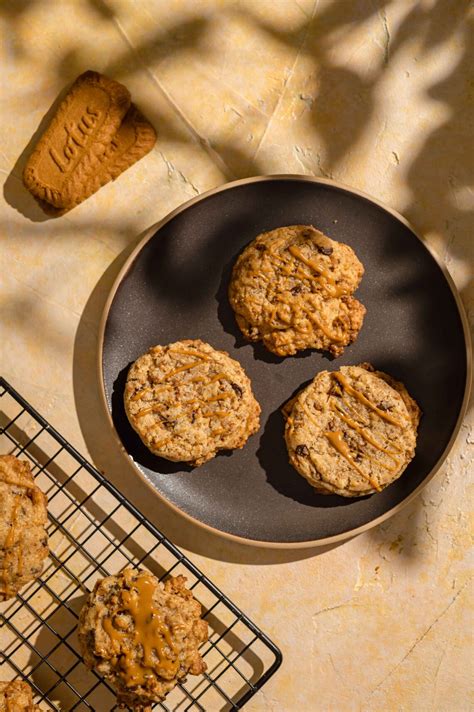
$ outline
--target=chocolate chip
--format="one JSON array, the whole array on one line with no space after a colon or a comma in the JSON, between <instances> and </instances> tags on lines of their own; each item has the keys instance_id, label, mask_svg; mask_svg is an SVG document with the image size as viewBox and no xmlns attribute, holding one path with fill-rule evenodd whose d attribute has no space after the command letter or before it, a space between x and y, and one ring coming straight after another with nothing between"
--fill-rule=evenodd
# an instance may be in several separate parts
<instances>
[{"instance_id":1,"label":"chocolate chip","mask_svg":"<svg viewBox=\"0 0 474 712\"><path fill-rule=\"evenodd\" d=\"M385 401L380 402L377 407L381 410L384 411L391 410L392 406L388 403Z\"/></svg>"},{"instance_id":2,"label":"chocolate chip","mask_svg":"<svg viewBox=\"0 0 474 712\"><path fill-rule=\"evenodd\" d=\"M328 247L321 245L316 245L318 252L326 256L330 256L333 252L333 248L332 247Z\"/></svg>"},{"instance_id":3,"label":"chocolate chip","mask_svg":"<svg viewBox=\"0 0 474 712\"><path fill-rule=\"evenodd\" d=\"M341 388L338 383L333 383L330 388L329 393L329 395L338 396L338 397L342 396L342 392Z\"/></svg>"},{"instance_id":4,"label":"chocolate chip","mask_svg":"<svg viewBox=\"0 0 474 712\"><path fill-rule=\"evenodd\" d=\"M297 294L301 293L302 289L303 288L299 285L296 285L290 290L293 295L297 295Z\"/></svg>"},{"instance_id":5,"label":"chocolate chip","mask_svg":"<svg viewBox=\"0 0 474 712\"><path fill-rule=\"evenodd\" d=\"M312 231L310 229L307 229L303 230L302 233L301 233L303 237L310 237L312 235Z\"/></svg>"},{"instance_id":6,"label":"chocolate chip","mask_svg":"<svg viewBox=\"0 0 474 712\"><path fill-rule=\"evenodd\" d=\"M309 455L309 451L306 445L302 444L296 446L295 451L296 455L301 456L307 456Z\"/></svg>"},{"instance_id":7,"label":"chocolate chip","mask_svg":"<svg viewBox=\"0 0 474 712\"><path fill-rule=\"evenodd\" d=\"M262 252L266 250L266 248L265 244L261 243L257 243L256 246L256 248L257 250Z\"/></svg>"},{"instance_id":8,"label":"chocolate chip","mask_svg":"<svg viewBox=\"0 0 474 712\"><path fill-rule=\"evenodd\" d=\"M235 383L233 382L231 382L231 386L234 391L238 396L240 398L242 397L243 393L243 391L241 387Z\"/></svg>"}]
</instances>

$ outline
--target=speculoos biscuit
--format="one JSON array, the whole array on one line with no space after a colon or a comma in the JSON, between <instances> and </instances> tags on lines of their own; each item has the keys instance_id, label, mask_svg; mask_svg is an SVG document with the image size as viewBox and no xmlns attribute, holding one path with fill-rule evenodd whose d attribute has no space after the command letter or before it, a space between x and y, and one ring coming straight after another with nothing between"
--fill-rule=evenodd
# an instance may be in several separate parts
<instances>
[{"instance_id":1,"label":"speculoos biscuit","mask_svg":"<svg viewBox=\"0 0 474 712\"><path fill-rule=\"evenodd\" d=\"M58 208L41 199L35 198L46 214L56 217L62 215L89 197L107 183L115 179L152 149L156 141L156 133L153 127L132 102L118 130L102 154L97 156L97 169L88 182L78 187L74 199L75 203L63 208Z\"/></svg>"},{"instance_id":2,"label":"speculoos biscuit","mask_svg":"<svg viewBox=\"0 0 474 712\"><path fill-rule=\"evenodd\" d=\"M88 71L78 77L59 107L49 126L39 140L24 169L23 180L25 186L32 194L46 213L55 216L63 214L84 200L106 183L115 178L151 150L156 140L156 134L152 126L131 102L130 92L123 85L96 72Z\"/></svg>"}]
</instances>

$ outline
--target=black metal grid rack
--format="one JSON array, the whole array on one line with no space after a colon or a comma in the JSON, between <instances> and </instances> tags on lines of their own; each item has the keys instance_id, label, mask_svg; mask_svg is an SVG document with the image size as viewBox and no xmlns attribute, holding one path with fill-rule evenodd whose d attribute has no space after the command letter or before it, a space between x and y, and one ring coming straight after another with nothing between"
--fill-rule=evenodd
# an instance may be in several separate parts
<instances>
[{"instance_id":1,"label":"black metal grid rack","mask_svg":"<svg viewBox=\"0 0 474 712\"><path fill-rule=\"evenodd\" d=\"M78 614L87 594L98 578L117 572L127 564L144 567L162 579L171 573L186 575L188 586L203 606L204 616L209 625L209 640L200 650L207 664L207 672L197 677L190 676L153 709L170 711L203 710L207 712L241 709L281 665L281 653L265 634L236 607L208 578L131 504L21 397L4 379L0 378L0 454L10 453L30 461L35 480L48 497L50 556L39 579L28 585L14 598L2 604L1 663L0 679L25 679L34 689L37 703L43 710L95 710L99 712L117 709L114 692L101 677L85 668L79 652L76 630Z\"/></svg>"}]
</instances>

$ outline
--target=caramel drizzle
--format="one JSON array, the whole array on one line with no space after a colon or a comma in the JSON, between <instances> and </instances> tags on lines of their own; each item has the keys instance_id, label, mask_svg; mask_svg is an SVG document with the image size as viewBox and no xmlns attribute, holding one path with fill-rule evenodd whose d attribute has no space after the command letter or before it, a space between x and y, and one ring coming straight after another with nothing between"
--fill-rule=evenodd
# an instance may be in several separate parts
<instances>
[{"instance_id":1,"label":"caramel drizzle","mask_svg":"<svg viewBox=\"0 0 474 712\"><path fill-rule=\"evenodd\" d=\"M287 250L295 257L305 264L312 270L318 274L315 278L326 290L330 296L335 297L348 293L346 289L337 285L332 273L325 269L322 264L312 259L306 257L296 245L290 245Z\"/></svg>"},{"instance_id":2,"label":"caramel drizzle","mask_svg":"<svg viewBox=\"0 0 474 712\"><path fill-rule=\"evenodd\" d=\"M186 383L204 382L206 381L206 377L201 375L197 375L187 380Z\"/></svg>"},{"instance_id":3,"label":"caramel drizzle","mask_svg":"<svg viewBox=\"0 0 474 712\"><path fill-rule=\"evenodd\" d=\"M202 402L206 403L209 403L217 401L226 399L232 396L232 393L228 392L223 393L215 395Z\"/></svg>"},{"instance_id":4,"label":"caramel drizzle","mask_svg":"<svg viewBox=\"0 0 474 712\"><path fill-rule=\"evenodd\" d=\"M343 394L341 399L347 411L357 418L359 418L363 419L363 417L361 413L356 410L344 396L344 394ZM362 423L365 425L369 425L369 423L365 422Z\"/></svg>"},{"instance_id":5,"label":"caramel drizzle","mask_svg":"<svg viewBox=\"0 0 474 712\"><path fill-rule=\"evenodd\" d=\"M184 350L176 349L171 351L171 353L196 357L198 360L173 369L163 376L163 377L158 383L158 385L162 384L160 388L153 388L148 386L138 391L132 396L131 400L135 402L141 399L143 396L152 391L154 395L172 386L163 382L167 381L171 377L176 374L196 367L204 361L208 361L209 359L207 355L189 350ZM187 382L192 382L195 380L205 380L205 376L198 376L193 379L191 379Z\"/></svg>"},{"instance_id":6,"label":"caramel drizzle","mask_svg":"<svg viewBox=\"0 0 474 712\"><path fill-rule=\"evenodd\" d=\"M146 415L153 413L158 412L162 409L162 405L160 404L156 404L158 405L151 406L138 411L135 416L136 418L140 418Z\"/></svg>"},{"instance_id":7,"label":"caramel drizzle","mask_svg":"<svg viewBox=\"0 0 474 712\"><path fill-rule=\"evenodd\" d=\"M301 333L305 333L309 330L303 328L295 323L302 316L314 324L328 339L334 343L342 343L346 340L344 336L340 336L333 331L331 331L306 307L303 312L297 311L294 318L287 318L282 312L280 307L288 304L287 300L281 299L271 309L268 319L269 323L273 323L275 326L275 317L285 325L293 325L295 329Z\"/></svg>"},{"instance_id":8,"label":"caramel drizzle","mask_svg":"<svg viewBox=\"0 0 474 712\"><path fill-rule=\"evenodd\" d=\"M339 405L336 402L331 404L331 409L338 412L338 416L360 435L367 442L380 451L384 453L394 462L396 466L400 466L401 463L395 458L396 451L386 449L383 445L373 438L369 432L359 426L359 424L347 415ZM402 450L398 449L398 453Z\"/></svg>"},{"instance_id":9,"label":"caramel drizzle","mask_svg":"<svg viewBox=\"0 0 474 712\"><path fill-rule=\"evenodd\" d=\"M365 405L383 419L403 429L403 424L397 419L392 416L392 415L381 410L361 392L351 386L343 374L337 372L333 372L332 375L339 383L346 392L360 402Z\"/></svg>"},{"instance_id":10,"label":"caramel drizzle","mask_svg":"<svg viewBox=\"0 0 474 712\"><path fill-rule=\"evenodd\" d=\"M369 474L365 473L353 459L349 448L343 437L343 433L340 431L325 431L324 434L332 445L353 468L367 480L368 480L374 489L381 492L381 489L379 485Z\"/></svg>"},{"instance_id":11,"label":"caramel drizzle","mask_svg":"<svg viewBox=\"0 0 474 712\"><path fill-rule=\"evenodd\" d=\"M332 341L336 343L342 343L345 339L328 330L312 313L308 312L307 316L311 322L312 322Z\"/></svg>"},{"instance_id":12,"label":"caramel drizzle","mask_svg":"<svg viewBox=\"0 0 474 712\"><path fill-rule=\"evenodd\" d=\"M146 387L135 393L131 400L135 402L141 399L145 395L149 392L153 392L153 396L165 390L171 386L170 384L166 384L159 387L161 388Z\"/></svg>"},{"instance_id":13,"label":"caramel drizzle","mask_svg":"<svg viewBox=\"0 0 474 712\"><path fill-rule=\"evenodd\" d=\"M207 382L210 384L222 380L229 380L226 374L222 372L217 374Z\"/></svg>"},{"instance_id":14,"label":"caramel drizzle","mask_svg":"<svg viewBox=\"0 0 474 712\"><path fill-rule=\"evenodd\" d=\"M276 251L283 244L284 240L280 239L274 241L266 253L279 262L282 272L289 276L297 277L302 280L318 281L331 297L338 297L348 293L347 289L337 285L333 274L320 263L305 256L298 246L292 244L287 248L291 255L295 257L308 267L314 273L309 273L298 268L293 272L292 265ZM280 306L288 303L287 299L280 299L277 304L272 307L268 319L269 323L277 327L276 320L286 327L294 322L281 311ZM304 314L314 324L332 341L336 343L343 343L345 339L329 330L315 317L309 313ZM260 274L268 282L269 280L265 274L265 270L261 265L258 271L254 269L255 275ZM308 330L295 327L299 331L303 333Z\"/></svg>"},{"instance_id":15,"label":"caramel drizzle","mask_svg":"<svg viewBox=\"0 0 474 712\"><path fill-rule=\"evenodd\" d=\"M365 459L386 469L390 472L397 472L401 464L395 456L397 451L402 452L401 448L393 444L396 450L388 450L369 433L343 411L340 405L335 402L330 406L333 411L337 412L339 418L355 431L368 443L378 450L384 453L395 465L392 467L382 462L378 462L368 455L364 455ZM334 371L331 376L342 386L343 390L374 412L381 418L403 429L403 423L391 415L380 409L361 392L351 386L343 374ZM343 439L342 431L327 431L323 433L332 445L349 463L353 468L370 481L374 488L380 491L379 485L367 474L361 469L353 459L348 445ZM351 408L352 413L358 414ZM348 404L344 401L347 408Z\"/></svg>"},{"instance_id":16,"label":"caramel drizzle","mask_svg":"<svg viewBox=\"0 0 474 712\"><path fill-rule=\"evenodd\" d=\"M114 646L120 650L120 658L119 663L121 670L120 674L127 688L146 684L148 678L154 675L168 679L175 677L180 665L169 627L165 623L162 613L155 604L153 596L158 587L154 577L146 573L140 573L134 581L128 581L133 587L129 590L121 591L122 606L117 615L124 613L131 615L134 627L132 644L130 646L130 634L114 626L114 620L111 616L104 618L102 624L105 631L109 636ZM142 660L134 660L134 652L142 649Z\"/></svg>"},{"instance_id":17,"label":"caramel drizzle","mask_svg":"<svg viewBox=\"0 0 474 712\"><path fill-rule=\"evenodd\" d=\"M200 365L205 361L209 361L209 357L204 354L190 350L182 349L172 349L171 353L189 356L197 357L198 360L178 367L166 373L158 383L158 385L167 380L178 373L194 368ZM192 405L196 403L206 404L230 398L233 394L230 391L225 393L218 394L207 399L192 399L184 403L184 405ZM207 382L208 385L224 379L229 380L225 373L221 372L209 379L202 375L198 375L189 379L182 384L198 382ZM145 394L153 390L154 395L167 388L171 387L171 384L166 384L158 389L147 387L135 393L131 400L136 401L140 399ZM164 408L163 403L141 409L134 417L140 418L153 413L159 412ZM206 417L222 417L230 414L222 411L211 411L201 413ZM159 442L167 442L168 439ZM160 446L157 443L155 447Z\"/></svg>"},{"instance_id":18,"label":"caramel drizzle","mask_svg":"<svg viewBox=\"0 0 474 712\"><path fill-rule=\"evenodd\" d=\"M146 387L138 391L132 396L131 400L134 402L138 401L141 398L149 392L151 391L151 387Z\"/></svg>"},{"instance_id":19,"label":"caramel drizzle","mask_svg":"<svg viewBox=\"0 0 474 712\"><path fill-rule=\"evenodd\" d=\"M201 361L198 361L187 364L185 364L170 371L165 375L163 380L167 380L171 377L179 373L196 367L200 365L201 365Z\"/></svg>"}]
</instances>

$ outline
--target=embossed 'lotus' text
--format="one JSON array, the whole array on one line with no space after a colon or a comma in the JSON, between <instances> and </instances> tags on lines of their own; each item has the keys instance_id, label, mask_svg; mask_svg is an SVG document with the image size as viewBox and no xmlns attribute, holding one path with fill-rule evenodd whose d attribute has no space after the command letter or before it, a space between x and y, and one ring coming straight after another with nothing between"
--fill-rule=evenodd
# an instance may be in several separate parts
<instances>
[{"instance_id":1,"label":"embossed 'lotus' text","mask_svg":"<svg viewBox=\"0 0 474 712\"><path fill-rule=\"evenodd\" d=\"M103 112L97 109L92 109L86 106L86 112L78 122L67 122L64 127L67 137L65 144L62 151L57 152L53 146L49 150L49 154L61 172L66 173L72 169L75 161L78 157L80 150L84 148L101 120Z\"/></svg>"}]
</instances>

